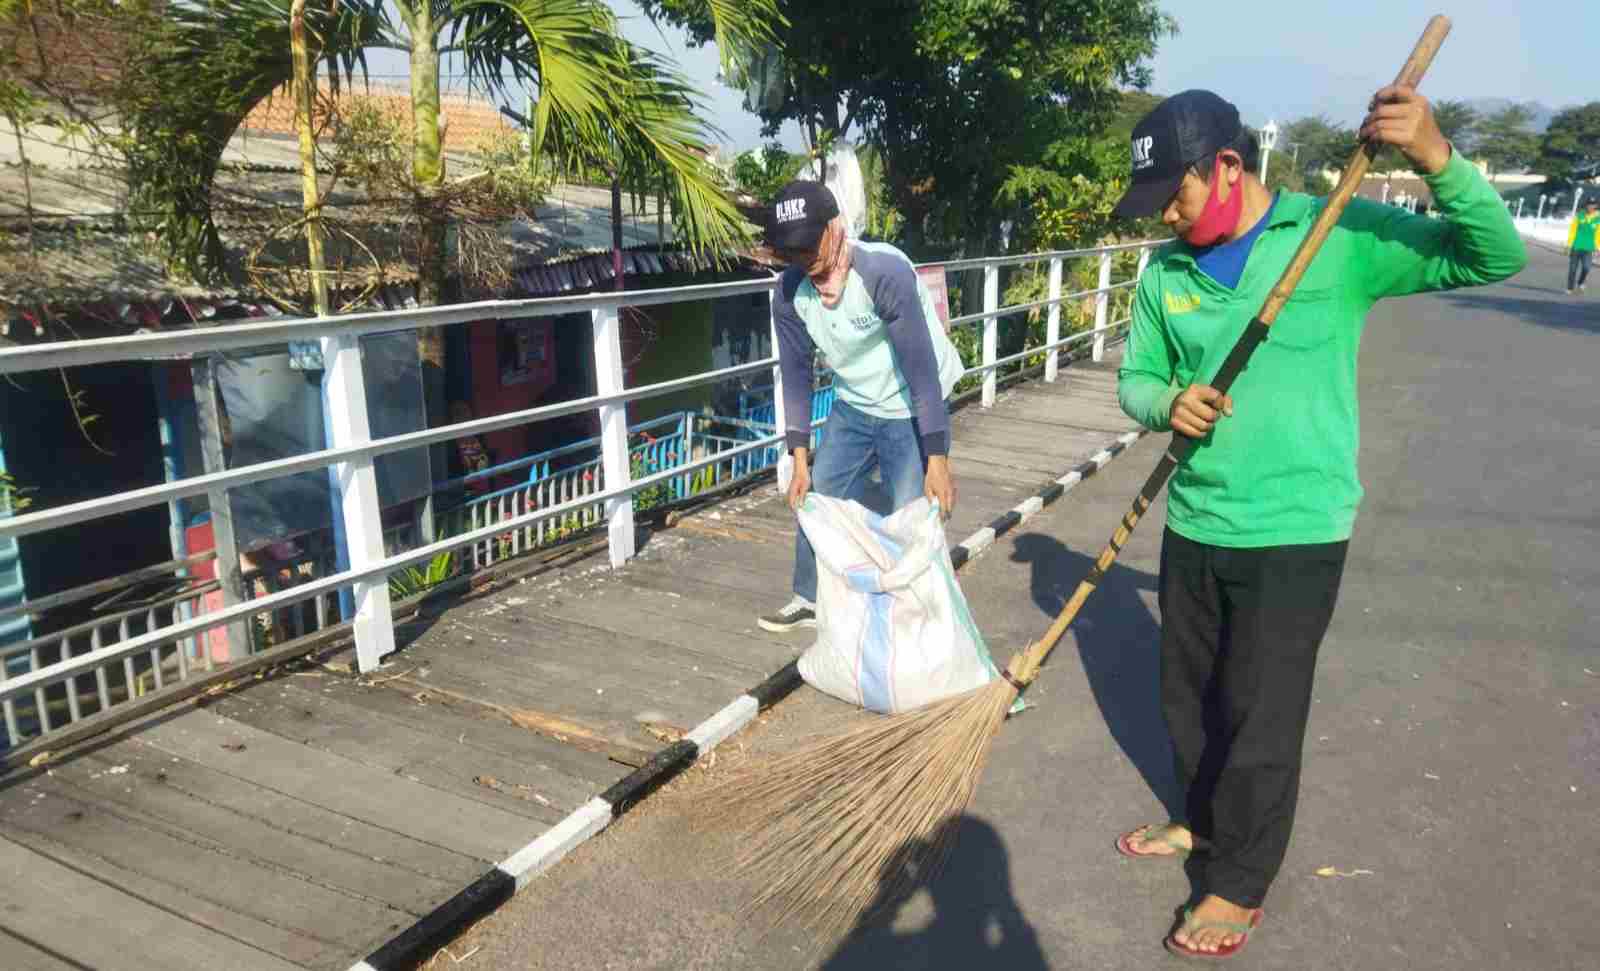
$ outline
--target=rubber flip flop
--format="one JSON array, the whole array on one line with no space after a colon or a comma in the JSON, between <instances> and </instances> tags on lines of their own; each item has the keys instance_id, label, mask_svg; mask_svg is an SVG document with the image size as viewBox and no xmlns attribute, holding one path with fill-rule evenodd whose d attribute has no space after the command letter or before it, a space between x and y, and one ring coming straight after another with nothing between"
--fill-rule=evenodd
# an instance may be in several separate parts
<instances>
[{"instance_id":1,"label":"rubber flip flop","mask_svg":"<svg viewBox=\"0 0 1600 971\"><path fill-rule=\"evenodd\" d=\"M1208 921L1197 924L1192 923L1192 909L1185 909L1182 927L1187 929L1190 935L1204 929L1217 928L1241 935L1240 940L1233 944L1224 946L1215 951L1202 951L1180 943L1175 939L1176 931L1168 935L1164 942L1166 949L1176 956L1204 960L1222 960L1230 958L1239 953L1248 941L1250 933L1263 922L1264 911L1258 908L1252 911L1250 921L1246 923L1218 921Z\"/></svg>"},{"instance_id":2,"label":"rubber flip flop","mask_svg":"<svg viewBox=\"0 0 1600 971\"><path fill-rule=\"evenodd\" d=\"M1161 824L1147 824L1120 836L1116 842L1116 848L1123 856L1135 859L1160 858L1184 859L1188 857L1192 851L1174 839L1170 833L1159 837L1150 836L1152 830L1163 828ZM1177 852L1171 854L1138 850L1132 845L1135 838L1142 844L1159 843L1169 847Z\"/></svg>"}]
</instances>

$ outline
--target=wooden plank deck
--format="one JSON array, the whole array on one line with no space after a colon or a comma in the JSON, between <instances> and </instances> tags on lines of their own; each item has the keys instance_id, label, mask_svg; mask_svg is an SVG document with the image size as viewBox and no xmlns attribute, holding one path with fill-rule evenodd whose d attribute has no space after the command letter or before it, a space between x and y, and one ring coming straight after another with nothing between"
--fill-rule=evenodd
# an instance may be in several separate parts
<instances>
[{"instance_id":1,"label":"wooden plank deck","mask_svg":"<svg viewBox=\"0 0 1600 971\"><path fill-rule=\"evenodd\" d=\"M795 657L809 640L763 633L754 620L789 597L794 521L774 487L769 485L698 511L644 539L638 559L615 572L598 556L512 583L400 626L401 650L371 678L354 676L348 651L281 670L202 704L185 704L39 772L0 782L0 879L11 889L0 912L0 969L347 968L686 731ZM958 542L1134 427L1116 407L1114 359L1066 367L1054 385L1031 381L1003 390L994 409L967 407L953 415L953 462L960 498L947 534Z\"/></svg>"}]
</instances>

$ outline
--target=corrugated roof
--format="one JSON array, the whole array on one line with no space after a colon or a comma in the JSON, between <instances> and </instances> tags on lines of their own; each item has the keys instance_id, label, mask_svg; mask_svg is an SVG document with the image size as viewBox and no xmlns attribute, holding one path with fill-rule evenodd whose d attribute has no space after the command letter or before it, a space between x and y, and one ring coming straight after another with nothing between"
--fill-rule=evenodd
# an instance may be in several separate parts
<instances>
[{"instance_id":1,"label":"corrugated roof","mask_svg":"<svg viewBox=\"0 0 1600 971\"><path fill-rule=\"evenodd\" d=\"M99 304L89 321L117 320L117 324L168 317L165 309L134 311L135 304L170 306L176 300L212 307L229 302L262 303L269 299L242 269L250 257L230 239L230 229L272 218L272 207L281 207L285 218L297 216L301 192L293 139L253 134L233 139L216 183L218 221L240 284L232 287L203 287L168 275L151 240L118 230L127 189L118 166L43 129L29 137L31 192L36 228L30 241L26 228L22 171L13 153L0 143L0 286L0 336L5 336L5 316L26 318L25 310L50 307L58 314L78 305ZM608 189L562 185L554 188L531 220L508 221L500 226L506 262L511 264L509 296L544 296L608 288L615 283L609 250L612 234ZM358 231L370 252L344 245L358 278L379 274L386 285L416 281L410 238L395 221L394 207L369 200L360 186L344 180L327 200L333 211L364 227ZM719 261L673 249L658 253L656 213L634 214L630 205L621 233L627 246L624 278L672 272L699 272L713 269ZM287 243L270 257L296 265L295 244ZM451 173L458 176L469 168L466 159L451 156ZM739 254L727 253L721 264L740 265ZM341 244L335 236L329 258L335 261ZM290 273L285 286L301 275Z\"/></svg>"},{"instance_id":2,"label":"corrugated roof","mask_svg":"<svg viewBox=\"0 0 1600 971\"><path fill-rule=\"evenodd\" d=\"M172 279L145 245L127 235L82 228L68 229L51 228L34 233L31 245L26 232L0 232L0 304L19 306L57 305L102 300L141 300L172 296L200 299L233 295L226 289L195 286Z\"/></svg>"}]
</instances>

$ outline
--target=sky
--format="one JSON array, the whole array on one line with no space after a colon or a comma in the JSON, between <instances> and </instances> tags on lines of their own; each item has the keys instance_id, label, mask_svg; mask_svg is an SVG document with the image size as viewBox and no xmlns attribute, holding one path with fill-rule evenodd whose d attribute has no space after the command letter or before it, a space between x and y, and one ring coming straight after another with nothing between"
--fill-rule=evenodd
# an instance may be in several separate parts
<instances>
[{"instance_id":1,"label":"sky","mask_svg":"<svg viewBox=\"0 0 1600 971\"><path fill-rule=\"evenodd\" d=\"M1391 81L1432 14L1445 12L1455 25L1422 88L1433 99L1507 98L1521 102L1536 101L1557 108L1600 99L1600 3L1547 0L1237 0L1233 4L1194 0L1164 0L1162 7L1179 21L1179 34L1163 38L1152 62L1154 93L1167 94L1194 87L1210 88L1236 104L1251 126L1319 114L1352 126L1360 120L1372 91ZM629 0L609 0L630 40L673 59L705 97L705 115L723 131L722 143L736 151L761 145L760 120L742 108L742 95L717 81L718 59L714 46L689 48L681 31L652 25ZM383 53L373 60L373 72L405 73L404 55ZM802 147L798 128L790 123L778 139L791 150Z\"/></svg>"},{"instance_id":2,"label":"sky","mask_svg":"<svg viewBox=\"0 0 1600 971\"><path fill-rule=\"evenodd\" d=\"M1360 120L1372 92L1392 80L1433 14L1445 13L1454 26L1421 88L1432 99L1506 98L1558 108L1600 99L1600 3L1547 0L1284 0L1274 3L1240 0L1233 9L1261 13L1232 19L1216 15L1228 6L1189 0L1165 0L1164 8L1179 20L1179 35L1163 39L1154 62L1153 92L1167 94L1195 87L1210 88L1236 104L1249 124L1321 114L1351 126Z\"/></svg>"}]
</instances>

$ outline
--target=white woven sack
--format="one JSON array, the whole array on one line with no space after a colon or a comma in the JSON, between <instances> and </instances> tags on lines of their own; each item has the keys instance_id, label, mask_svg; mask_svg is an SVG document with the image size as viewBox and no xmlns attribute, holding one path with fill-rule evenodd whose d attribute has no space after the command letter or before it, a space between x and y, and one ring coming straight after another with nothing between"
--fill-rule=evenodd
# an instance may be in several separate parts
<instances>
[{"instance_id":1,"label":"white woven sack","mask_svg":"<svg viewBox=\"0 0 1600 971\"><path fill-rule=\"evenodd\" d=\"M910 710L985 685L998 674L956 581L937 504L923 497L887 517L879 516L857 503L810 493L799 511L800 523L816 552L818 570L817 639L797 663L804 681L831 696L884 714Z\"/></svg>"}]
</instances>

